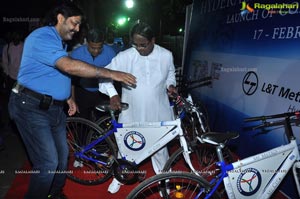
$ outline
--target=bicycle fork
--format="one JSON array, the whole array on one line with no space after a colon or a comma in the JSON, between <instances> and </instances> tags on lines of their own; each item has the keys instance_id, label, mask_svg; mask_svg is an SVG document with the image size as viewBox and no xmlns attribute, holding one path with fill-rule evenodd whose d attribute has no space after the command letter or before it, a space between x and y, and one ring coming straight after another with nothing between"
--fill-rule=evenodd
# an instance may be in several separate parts
<instances>
[{"instance_id":1,"label":"bicycle fork","mask_svg":"<svg viewBox=\"0 0 300 199\"><path fill-rule=\"evenodd\" d=\"M180 138L180 143L183 148L183 155L185 160L189 167L192 171L194 173L199 176L200 176L196 170L193 166L191 161L190 156L191 151L189 150L187 142L184 136L182 135L180 135L179 140Z\"/></svg>"},{"instance_id":2,"label":"bicycle fork","mask_svg":"<svg viewBox=\"0 0 300 199\"><path fill-rule=\"evenodd\" d=\"M299 198L300 196L300 161L296 161L293 165L293 173L297 189Z\"/></svg>"}]
</instances>

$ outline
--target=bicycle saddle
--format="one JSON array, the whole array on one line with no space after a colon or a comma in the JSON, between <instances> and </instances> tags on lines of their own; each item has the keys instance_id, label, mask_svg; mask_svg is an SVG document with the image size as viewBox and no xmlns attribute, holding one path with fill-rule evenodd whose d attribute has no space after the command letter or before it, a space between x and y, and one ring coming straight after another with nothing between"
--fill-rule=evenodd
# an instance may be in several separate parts
<instances>
[{"instance_id":1,"label":"bicycle saddle","mask_svg":"<svg viewBox=\"0 0 300 199\"><path fill-rule=\"evenodd\" d=\"M100 111L105 112L114 111L116 110L111 109L110 104L109 102L104 102L102 103L97 105L95 108ZM122 101L121 106L121 110L125 110L129 107L128 103L123 103Z\"/></svg>"},{"instance_id":2,"label":"bicycle saddle","mask_svg":"<svg viewBox=\"0 0 300 199\"><path fill-rule=\"evenodd\" d=\"M224 133L214 132L209 132L207 133L206 133L201 136L201 140L204 142L216 145L224 144L226 142L231 139L235 139L235 138L239 137L239 133L237 132L228 132Z\"/></svg>"}]
</instances>

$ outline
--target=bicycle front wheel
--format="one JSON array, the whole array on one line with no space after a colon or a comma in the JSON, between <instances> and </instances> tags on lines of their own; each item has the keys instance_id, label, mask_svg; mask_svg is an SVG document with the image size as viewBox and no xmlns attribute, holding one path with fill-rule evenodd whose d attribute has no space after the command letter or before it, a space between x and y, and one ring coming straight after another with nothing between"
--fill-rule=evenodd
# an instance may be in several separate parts
<instances>
[{"instance_id":1,"label":"bicycle front wheel","mask_svg":"<svg viewBox=\"0 0 300 199\"><path fill-rule=\"evenodd\" d=\"M198 174L205 178L208 181L219 173L219 169L216 165L216 161L217 163L219 161L217 156L215 147L210 145L205 144L201 144L196 146L192 146L191 149L190 157L192 161L192 164ZM178 171L182 171L191 172L190 168L184 160L183 155L184 149L181 147L174 152L172 154L166 163L163 170L166 171L171 171L169 170ZM223 153L225 161L229 163L233 161L233 157L231 151L226 146L223 150Z\"/></svg>"},{"instance_id":2,"label":"bicycle front wheel","mask_svg":"<svg viewBox=\"0 0 300 199\"><path fill-rule=\"evenodd\" d=\"M113 143L109 138L105 139L98 144L92 147L91 149L80 155L79 155L85 147L93 141L101 137L104 133L102 129L94 123L86 119L77 117L68 117L67 120L67 139L69 148L68 167L67 177L73 181L85 185L93 185L100 184L104 182L110 178L112 174L112 168L111 166L113 158L111 158L115 156L115 148ZM100 164L98 161L104 162Z\"/></svg>"},{"instance_id":3,"label":"bicycle front wheel","mask_svg":"<svg viewBox=\"0 0 300 199\"><path fill-rule=\"evenodd\" d=\"M163 199L182 198L200 198L198 199L204 198L209 193L210 189L209 183L204 179L194 174L185 172L168 172L166 173L158 174L144 181L132 190L129 194L126 199L158 199L165 198ZM211 198L218 198L216 192Z\"/></svg>"},{"instance_id":4,"label":"bicycle front wheel","mask_svg":"<svg viewBox=\"0 0 300 199\"><path fill-rule=\"evenodd\" d=\"M215 147L210 145L204 144L200 144L192 147L192 152L190 153L190 157L192 161L192 164L194 168L196 173L206 179L204 180L210 181L218 175L220 171L216 164L218 160ZM182 147L174 151L166 163L163 170L166 171L180 171L191 172L191 170L185 161L184 162L183 153L184 151ZM225 147L223 151L224 158L227 163L232 162L234 158L233 157L231 152L229 148ZM222 185L218 187L218 195L221 197L226 197L225 187Z\"/></svg>"}]
</instances>

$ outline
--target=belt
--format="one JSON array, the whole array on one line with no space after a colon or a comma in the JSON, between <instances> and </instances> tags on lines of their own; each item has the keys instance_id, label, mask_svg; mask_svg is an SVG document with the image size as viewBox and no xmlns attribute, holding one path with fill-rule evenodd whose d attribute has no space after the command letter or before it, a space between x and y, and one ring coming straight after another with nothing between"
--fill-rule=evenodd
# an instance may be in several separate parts
<instances>
[{"instance_id":1,"label":"belt","mask_svg":"<svg viewBox=\"0 0 300 199\"><path fill-rule=\"evenodd\" d=\"M44 95L39 93L25 87L19 84L17 84L18 90L20 92L26 94L35 98L41 101L46 96ZM61 106L63 106L65 102L64 100L58 100L52 99L52 100L51 104Z\"/></svg>"}]
</instances>

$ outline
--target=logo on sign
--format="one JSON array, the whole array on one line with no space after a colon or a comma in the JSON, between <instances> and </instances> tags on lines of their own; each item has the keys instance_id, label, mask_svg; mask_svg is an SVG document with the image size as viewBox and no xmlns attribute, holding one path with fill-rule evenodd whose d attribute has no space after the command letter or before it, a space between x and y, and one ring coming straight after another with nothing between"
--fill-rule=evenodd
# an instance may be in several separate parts
<instances>
[{"instance_id":1,"label":"logo on sign","mask_svg":"<svg viewBox=\"0 0 300 199\"><path fill-rule=\"evenodd\" d=\"M145 137L140 133L136 131L129 131L124 137L124 142L127 148L129 148L131 150L137 151L143 149L145 145L146 141L145 142Z\"/></svg>"},{"instance_id":2,"label":"logo on sign","mask_svg":"<svg viewBox=\"0 0 300 199\"><path fill-rule=\"evenodd\" d=\"M243 85L242 85L244 93L247 95L253 95L256 91L258 87L258 77L256 73L252 71L246 73L243 79Z\"/></svg>"},{"instance_id":3,"label":"logo on sign","mask_svg":"<svg viewBox=\"0 0 300 199\"><path fill-rule=\"evenodd\" d=\"M246 196L250 196L256 193L259 189L261 185L261 175L257 169L253 168L244 169L238 177L237 182L237 186L238 190L242 195Z\"/></svg>"}]
</instances>

